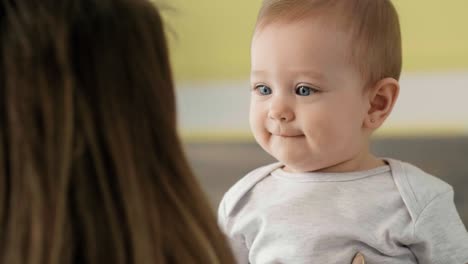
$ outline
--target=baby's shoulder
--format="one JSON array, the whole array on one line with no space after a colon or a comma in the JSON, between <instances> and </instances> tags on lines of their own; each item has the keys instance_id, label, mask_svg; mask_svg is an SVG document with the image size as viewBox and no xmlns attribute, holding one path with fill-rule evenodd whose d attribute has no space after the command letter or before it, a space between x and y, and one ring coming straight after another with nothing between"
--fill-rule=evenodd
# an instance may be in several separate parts
<instances>
[{"instance_id":1,"label":"baby's shoulder","mask_svg":"<svg viewBox=\"0 0 468 264\"><path fill-rule=\"evenodd\" d=\"M225 193L223 198L221 202L221 206L223 206L225 215L229 215L236 206L239 201L258 183L268 176L269 176L271 172L282 166L280 162L275 163L260 167L248 173L237 182Z\"/></svg>"},{"instance_id":2,"label":"baby's shoulder","mask_svg":"<svg viewBox=\"0 0 468 264\"><path fill-rule=\"evenodd\" d=\"M441 195L449 192L453 192L453 188L449 184L413 165L405 162L389 159L388 161L390 165L395 183L402 196L403 199L406 205L410 210L411 217L417 217L426 206L432 201Z\"/></svg>"}]
</instances>

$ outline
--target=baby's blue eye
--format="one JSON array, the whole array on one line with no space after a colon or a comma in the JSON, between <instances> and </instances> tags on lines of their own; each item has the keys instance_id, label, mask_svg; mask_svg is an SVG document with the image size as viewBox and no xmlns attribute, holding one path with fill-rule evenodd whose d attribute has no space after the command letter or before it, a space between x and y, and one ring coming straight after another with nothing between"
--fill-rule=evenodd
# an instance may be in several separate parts
<instances>
[{"instance_id":1,"label":"baby's blue eye","mask_svg":"<svg viewBox=\"0 0 468 264\"><path fill-rule=\"evenodd\" d=\"M264 85L260 85L255 88L257 89L259 94L264 95L270 95L272 92L271 88L268 87Z\"/></svg>"},{"instance_id":2,"label":"baby's blue eye","mask_svg":"<svg viewBox=\"0 0 468 264\"><path fill-rule=\"evenodd\" d=\"M312 88L305 86L300 86L296 88L296 94L300 96L308 96L315 92L316 90Z\"/></svg>"}]
</instances>

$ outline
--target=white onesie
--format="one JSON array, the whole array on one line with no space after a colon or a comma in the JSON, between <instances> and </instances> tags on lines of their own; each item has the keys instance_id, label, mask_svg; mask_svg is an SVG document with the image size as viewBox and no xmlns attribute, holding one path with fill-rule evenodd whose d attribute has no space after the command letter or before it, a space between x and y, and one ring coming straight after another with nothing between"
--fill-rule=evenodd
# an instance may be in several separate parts
<instances>
[{"instance_id":1,"label":"white onesie","mask_svg":"<svg viewBox=\"0 0 468 264\"><path fill-rule=\"evenodd\" d=\"M350 263L354 255L359 251L365 255L367 263L392 264L414 263L455 264L468 263L468 234L458 214L453 201L453 190L451 186L440 180L407 163L386 158L388 165L367 171L346 173L290 173L281 169L282 165L277 163L256 169L237 182L225 195L219 207L219 223L229 239L238 263L269 264Z\"/></svg>"}]
</instances>

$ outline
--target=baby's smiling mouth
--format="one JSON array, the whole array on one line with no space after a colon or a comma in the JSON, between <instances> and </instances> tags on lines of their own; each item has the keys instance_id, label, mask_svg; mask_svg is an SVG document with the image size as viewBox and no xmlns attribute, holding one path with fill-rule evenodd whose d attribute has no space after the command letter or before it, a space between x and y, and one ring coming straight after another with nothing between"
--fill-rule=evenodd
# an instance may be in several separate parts
<instances>
[{"instance_id":1,"label":"baby's smiling mouth","mask_svg":"<svg viewBox=\"0 0 468 264\"><path fill-rule=\"evenodd\" d=\"M271 135L283 138L297 138L304 137L304 135L303 134L295 133L282 133L280 134L270 133Z\"/></svg>"},{"instance_id":2,"label":"baby's smiling mouth","mask_svg":"<svg viewBox=\"0 0 468 264\"><path fill-rule=\"evenodd\" d=\"M303 132L299 129L296 129L278 126L274 126L268 127L267 125L266 130L266 131L272 136L283 138L291 138L291 139L304 137L305 136Z\"/></svg>"}]
</instances>

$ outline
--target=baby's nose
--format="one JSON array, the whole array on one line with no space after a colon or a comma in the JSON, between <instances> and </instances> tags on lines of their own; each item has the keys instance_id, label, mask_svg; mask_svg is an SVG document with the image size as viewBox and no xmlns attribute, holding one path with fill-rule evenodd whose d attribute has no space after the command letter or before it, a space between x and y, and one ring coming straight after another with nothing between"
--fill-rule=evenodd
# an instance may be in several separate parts
<instances>
[{"instance_id":1,"label":"baby's nose","mask_svg":"<svg viewBox=\"0 0 468 264\"><path fill-rule=\"evenodd\" d=\"M270 106L268 117L271 119L282 122L291 122L295 117L293 109L283 100L273 100Z\"/></svg>"}]
</instances>

